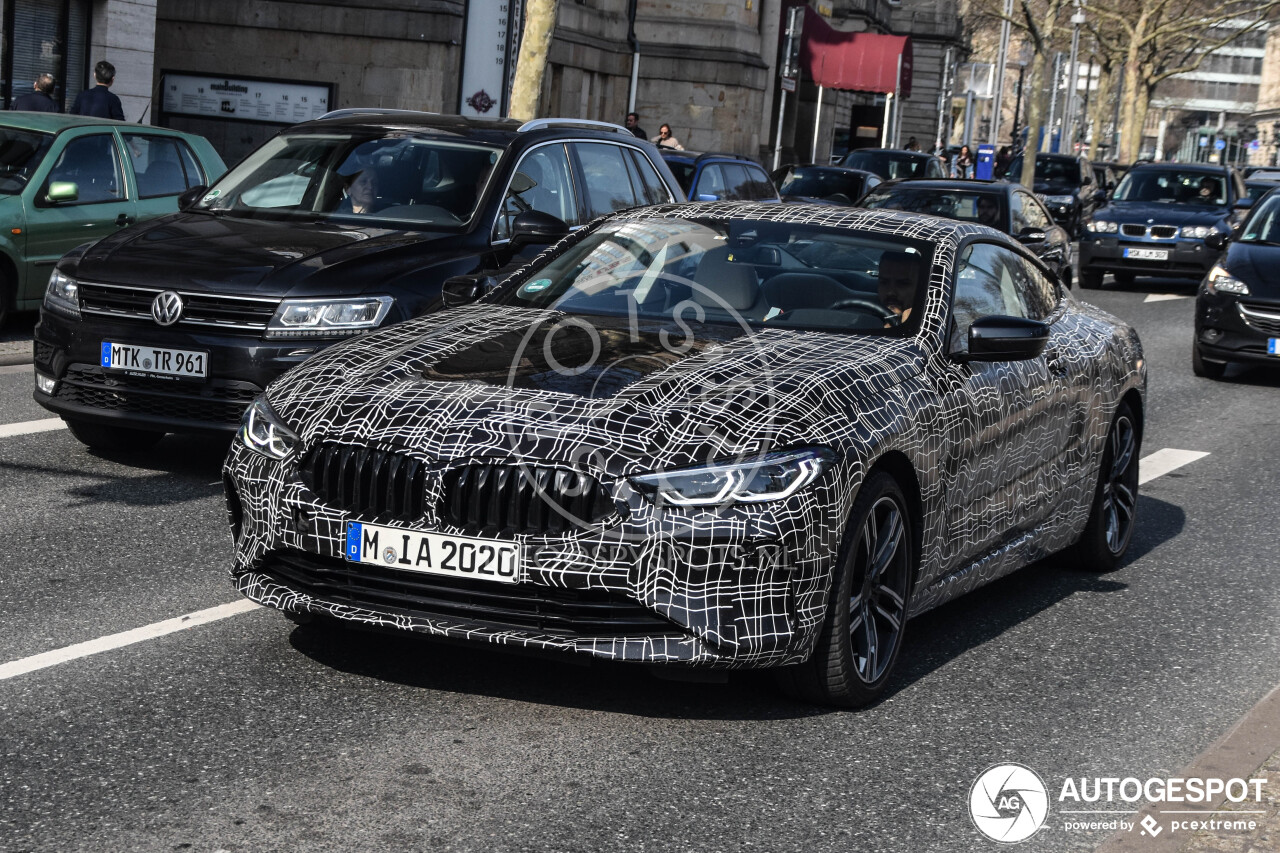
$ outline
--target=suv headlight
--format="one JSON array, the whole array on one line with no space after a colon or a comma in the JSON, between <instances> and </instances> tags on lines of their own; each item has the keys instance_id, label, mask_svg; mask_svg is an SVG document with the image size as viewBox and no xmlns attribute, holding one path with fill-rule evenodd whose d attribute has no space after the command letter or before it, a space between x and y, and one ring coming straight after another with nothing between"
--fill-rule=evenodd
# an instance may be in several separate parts
<instances>
[{"instance_id":1,"label":"suv headlight","mask_svg":"<svg viewBox=\"0 0 1280 853\"><path fill-rule=\"evenodd\" d=\"M1216 228L1209 226L1183 226L1180 232L1180 237L1191 239L1203 239L1216 231Z\"/></svg>"},{"instance_id":2,"label":"suv headlight","mask_svg":"<svg viewBox=\"0 0 1280 853\"><path fill-rule=\"evenodd\" d=\"M266 338L307 337L327 337L357 334L376 327L384 320L395 301L390 295L339 299L284 299L267 326Z\"/></svg>"},{"instance_id":3,"label":"suv headlight","mask_svg":"<svg viewBox=\"0 0 1280 853\"><path fill-rule=\"evenodd\" d=\"M52 312L76 320L81 320L81 315L78 297L78 281L55 269L50 277L43 300L43 307Z\"/></svg>"},{"instance_id":4,"label":"suv headlight","mask_svg":"<svg viewBox=\"0 0 1280 853\"><path fill-rule=\"evenodd\" d=\"M1070 195L1045 195L1043 198L1046 203L1060 205L1070 205L1075 201L1074 196Z\"/></svg>"},{"instance_id":5,"label":"suv headlight","mask_svg":"<svg viewBox=\"0 0 1280 853\"><path fill-rule=\"evenodd\" d=\"M1227 293L1241 295L1248 295L1250 291L1246 283L1230 275L1222 264L1216 264L1209 273L1206 280L1206 289L1211 293Z\"/></svg>"},{"instance_id":6,"label":"suv headlight","mask_svg":"<svg viewBox=\"0 0 1280 853\"><path fill-rule=\"evenodd\" d=\"M799 491L814 481L834 460L836 454L825 448L803 448L767 454L757 459L721 464L714 464L629 477L631 486L652 503L685 507L721 506L736 503L754 503L783 499Z\"/></svg>"},{"instance_id":7,"label":"suv headlight","mask_svg":"<svg viewBox=\"0 0 1280 853\"><path fill-rule=\"evenodd\" d=\"M297 434L284 425L283 421L271 408L264 395L256 398L244 413L236 440L251 450L273 460L283 460L293 453L301 441Z\"/></svg>"},{"instance_id":8,"label":"suv headlight","mask_svg":"<svg viewBox=\"0 0 1280 853\"><path fill-rule=\"evenodd\" d=\"M1098 233L1113 234L1118 232L1118 223L1113 221L1094 219L1086 224L1086 229L1091 232Z\"/></svg>"}]
</instances>

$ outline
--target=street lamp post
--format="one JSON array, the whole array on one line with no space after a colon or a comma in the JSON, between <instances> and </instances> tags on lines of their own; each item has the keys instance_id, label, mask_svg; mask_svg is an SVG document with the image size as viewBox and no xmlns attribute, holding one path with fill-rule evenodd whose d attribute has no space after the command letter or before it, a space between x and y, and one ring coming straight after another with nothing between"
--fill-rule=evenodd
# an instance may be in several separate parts
<instances>
[{"instance_id":1,"label":"street lamp post","mask_svg":"<svg viewBox=\"0 0 1280 853\"><path fill-rule=\"evenodd\" d=\"M1080 1L1076 0L1075 4L1076 10L1071 19L1073 26L1069 65L1068 86L1064 108L1063 137L1060 141L1059 150L1062 153L1062 141L1067 144L1067 153L1074 153L1074 145L1078 80L1078 50L1080 29L1085 20Z\"/></svg>"},{"instance_id":2,"label":"street lamp post","mask_svg":"<svg viewBox=\"0 0 1280 853\"><path fill-rule=\"evenodd\" d=\"M1001 124L1002 98L1005 81L1010 33L1010 21L1013 11L1013 0L1005 0L1004 4L997 66L993 90L992 120L990 129L989 140L992 145L999 145L999 129Z\"/></svg>"}]
</instances>

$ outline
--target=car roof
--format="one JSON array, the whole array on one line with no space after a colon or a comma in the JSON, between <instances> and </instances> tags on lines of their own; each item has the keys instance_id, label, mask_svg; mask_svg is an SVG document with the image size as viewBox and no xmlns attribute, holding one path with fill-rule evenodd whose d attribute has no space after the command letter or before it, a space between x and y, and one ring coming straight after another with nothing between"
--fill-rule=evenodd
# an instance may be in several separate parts
<instances>
[{"instance_id":1,"label":"car roof","mask_svg":"<svg viewBox=\"0 0 1280 853\"><path fill-rule=\"evenodd\" d=\"M5 111L0 114L0 124L10 127L40 132L57 133L69 128L88 126L117 126L161 131L171 133L179 133L177 131L129 122L86 116L72 115L57 113L16 111Z\"/></svg>"},{"instance_id":2,"label":"car roof","mask_svg":"<svg viewBox=\"0 0 1280 853\"><path fill-rule=\"evenodd\" d=\"M1199 172L1212 175L1224 175L1231 167L1220 164L1192 163L1180 163L1168 161L1150 163L1144 163L1133 166L1129 172L1162 170L1169 171Z\"/></svg>"},{"instance_id":3,"label":"car roof","mask_svg":"<svg viewBox=\"0 0 1280 853\"><path fill-rule=\"evenodd\" d=\"M783 168L787 169L823 171L836 173L853 174L863 176L872 176L879 177L874 172L867 170L833 164L823 164L812 163L808 164L793 164Z\"/></svg>"},{"instance_id":4,"label":"car roof","mask_svg":"<svg viewBox=\"0 0 1280 853\"><path fill-rule=\"evenodd\" d=\"M514 119L493 119L416 111L369 108L351 108L337 110L315 119L286 128L285 132L318 132L340 128L357 128L373 130L408 130L456 136L506 145L527 134L538 133L540 137L544 136L616 140L621 138L632 143L647 143L620 125L572 118L545 118L522 123Z\"/></svg>"},{"instance_id":5,"label":"car roof","mask_svg":"<svg viewBox=\"0 0 1280 853\"><path fill-rule=\"evenodd\" d=\"M906 155L912 157L932 157L937 156L921 151L914 151L903 149L881 148L860 148L849 151L846 156L861 153L885 153Z\"/></svg>"},{"instance_id":6,"label":"car roof","mask_svg":"<svg viewBox=\"0 0 1280 853\"><path fill-rule=\"evenodd\" d=\"M872 191L879 192L887 188L898 186L905 186L914 189L964 190L980 192L1005 193L1012 191L1017 185L1005 181L964 179L896 179L882 183Z\"/></svg>"}]
</instances>

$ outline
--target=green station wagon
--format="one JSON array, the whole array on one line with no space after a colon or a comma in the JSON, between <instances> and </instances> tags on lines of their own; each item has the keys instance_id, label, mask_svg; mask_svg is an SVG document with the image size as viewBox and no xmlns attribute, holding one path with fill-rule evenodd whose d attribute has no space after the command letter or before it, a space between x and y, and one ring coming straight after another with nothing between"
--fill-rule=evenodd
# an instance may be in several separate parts
<instances>
[{"instance_id":1,"label":"green station wagon","mask_svg":"<svg viewBox=\"0 0 1280 853\"><path fill-rule=\"evenodd\" d=\"M100 238L130 224L177 211L179 195L193 187L210 184L226 170L222 160L205 138L152 126L79 116L29 112L0 112L0 326L13 310L37 310L54 264L71 248Z\"/></svg>"}]
</instances>

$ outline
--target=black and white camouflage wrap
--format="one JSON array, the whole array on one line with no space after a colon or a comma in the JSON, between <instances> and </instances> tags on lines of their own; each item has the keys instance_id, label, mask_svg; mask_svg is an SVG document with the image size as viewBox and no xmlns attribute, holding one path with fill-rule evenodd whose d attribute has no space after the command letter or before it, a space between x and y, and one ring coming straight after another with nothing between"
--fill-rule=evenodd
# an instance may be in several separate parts
<instances>
[{"instance_id":1,"label":"black and white camouflage wrap","mask_svg":"<svg viewBox=\"0 0 1280 853\"><path fill-rule=\"evenodd\" d=\"M728 666L768 666L800 661L810 653L825 616L833 566L858 488L872 466L889 466L917 507L918 566L909 609L914 616L1074 543L1084 528L1097 482L1103 443L1118 402L1127 395L1140 414L1146 381L1137 333L1114 317L1065 295L1053 317L1047 357L1023 362L957 363L944 356L954 264L964 241L977 237L1016 247L986 228L929 217L845 208L715 203L652 208L614 216L642 221L678 215L797 222L911 237L936 245L921 325L910 338L760 328L706 345L608 395L579 395L557 390L438 380L432 371L450 355L556 317L554 312L481 303L420 318L329 349L273 383L267 394L274 409L310 446L321 441L398 450L431 462L426 515L410 528L459 534L435 510L443 470L478 459L555 463L587 471L609 486L629 511L609 525L526 542L525 585L614 590L681 626L676 636L566 639L469 622L361 608L307 596L259 571L269 554L286 549L342 559L348 514L327 506L302 484L296 456L278 463L234 443L224 470L243 512L232 571L238 591L263 605L444 637L576 652L604 658ZM838 461L814 485L784 500L713 511L654 507L630 489L626 476L783 448L821 445L835 450ZM514 275L513 285L523 281L562 245Z\"/></svg>"}]
</instances>

